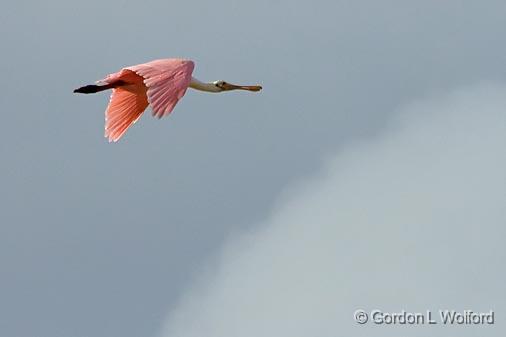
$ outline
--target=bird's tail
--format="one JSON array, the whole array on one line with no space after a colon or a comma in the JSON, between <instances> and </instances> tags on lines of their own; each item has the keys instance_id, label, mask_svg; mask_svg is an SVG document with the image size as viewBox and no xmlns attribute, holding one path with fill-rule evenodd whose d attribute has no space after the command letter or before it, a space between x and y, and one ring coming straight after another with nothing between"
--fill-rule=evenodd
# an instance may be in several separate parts
<instances>
[{"instance_id":1,"label":"bird's tail","mask_svg":"<svg viewBox=\"0 0 506 337\"><path fill-rule=\"evenodd\" d=\"M116 81L116 82L108 84L102 85L87 85L76 89L72 92L77 93L88 94L95 93L115 88L126 84L122 81Z\"/></svg>"}]
</instances>

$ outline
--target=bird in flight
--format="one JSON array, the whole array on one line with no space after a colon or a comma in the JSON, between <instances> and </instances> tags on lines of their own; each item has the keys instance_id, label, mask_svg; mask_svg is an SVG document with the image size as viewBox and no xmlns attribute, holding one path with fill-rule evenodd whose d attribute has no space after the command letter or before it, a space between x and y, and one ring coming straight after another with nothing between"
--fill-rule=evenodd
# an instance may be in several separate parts
<instances>
[{"instance_id":1,"label":"bird in flight","mask_svg":"<svg viewBox=\"0 0 506 337\"><path fill-rule=\"evenodd\" d=\"M91 85L87 85L74 90L74 93L90 94L112 89L110 101L105 113L105 135L111 143L119 140L131 125L138 120L148 105L151 105L153 116L160 118L171 113L178 101L185 93L188 87L198 90L215 93L234 90L260 91L263 87L256 85L235 85L221 80L207 83L200 81L193 77L194 61L181 59L161 59L137 65L126 67L117 72L113 73Z\"/></svg>"}]
</instances>

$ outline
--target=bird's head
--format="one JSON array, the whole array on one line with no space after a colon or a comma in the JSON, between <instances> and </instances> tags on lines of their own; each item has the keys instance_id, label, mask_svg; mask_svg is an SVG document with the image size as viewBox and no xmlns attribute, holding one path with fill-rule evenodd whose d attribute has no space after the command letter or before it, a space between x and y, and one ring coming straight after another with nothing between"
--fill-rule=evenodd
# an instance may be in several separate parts
<instances>
[{"instance_id":1,"label":"bird's head","mask_svg":"<svg viewBox=\"0 0 506 337\"><path fill-rule=\"evenodd\" d=\"M228 83L222 80L221 80L213 82L213 83L216 87L220 89L220 91L242 90L252 91L255 92L259 91L263 88L262 87L257 85L252 86L248 86L236 85Z\"/></svg>"}]
</instances>

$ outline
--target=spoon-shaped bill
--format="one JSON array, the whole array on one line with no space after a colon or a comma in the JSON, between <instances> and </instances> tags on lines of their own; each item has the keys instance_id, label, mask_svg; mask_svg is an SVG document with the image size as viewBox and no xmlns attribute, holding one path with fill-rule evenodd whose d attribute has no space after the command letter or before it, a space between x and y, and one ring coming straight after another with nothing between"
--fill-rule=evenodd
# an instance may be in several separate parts
<instances>
[{"instance_id":1,"label":"spoon-shaped bill","mask_svg":"<svg viewBox=\"0 0 506 337\"><path fill-rule=\"evenodd\" d=\"M223 85L223 89L228 91L229 90L244 90L256 92L260 91L262 88L261 86L257 85L236 85L228 83L224 83Z\"/></svg>"}]
</instances>

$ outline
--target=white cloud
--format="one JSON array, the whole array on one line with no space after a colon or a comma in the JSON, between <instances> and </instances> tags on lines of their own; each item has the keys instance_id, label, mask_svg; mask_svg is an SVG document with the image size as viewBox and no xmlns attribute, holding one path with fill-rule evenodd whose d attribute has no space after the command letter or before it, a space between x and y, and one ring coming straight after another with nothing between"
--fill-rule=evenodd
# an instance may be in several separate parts
<instances>
[{"instance_id":1,"label":"white cloud","mask_svg":"<svg viewBox=\"0 0 506 337\"><path fill-rule=\"evenodd\" d=\"M254 231L231 237L218 258L209 262L208 268L182 297L180 303L170 314L161 334L166 337L237 337L284 336L288 337L365 336L421 335L444 336L457 333L461 335L505 335L504 314L506 310L506 272L504 268L506 229L506 87L494 85L480 85L439 98L423 101L399 110L397 119L376 139L350 146L329 161L319 175L285 192L273 209L272 215ZM376 308L391 312L447 309L483 311L496 310L495 326L398 326L358 325L353 320L353 312L360 307L368 311Z\"/></svg>"}]
</instances>

